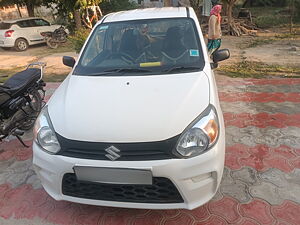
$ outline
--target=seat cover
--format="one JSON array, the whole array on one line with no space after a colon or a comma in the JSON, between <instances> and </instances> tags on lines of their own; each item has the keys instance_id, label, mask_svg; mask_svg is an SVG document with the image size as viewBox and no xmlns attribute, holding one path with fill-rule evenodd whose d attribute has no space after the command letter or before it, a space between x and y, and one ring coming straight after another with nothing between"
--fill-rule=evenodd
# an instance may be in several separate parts
<instances>
[{"instance_id":1,"label":"seat cover","mask_svg":"<svg viewBox=\"0 0 300 225\"><path fill-rule=\"evenodd\" d=\"M6 90L8 92L13 95L19 92L20 91L21 92L29 87L29 86L32 82L36 82L39 78L40 80L41 73L40 69L34 68L29 68L25 70L18 73L17 73L8 79L4 84L4 85L10 89Z\"/></svg>"}]
</instances>

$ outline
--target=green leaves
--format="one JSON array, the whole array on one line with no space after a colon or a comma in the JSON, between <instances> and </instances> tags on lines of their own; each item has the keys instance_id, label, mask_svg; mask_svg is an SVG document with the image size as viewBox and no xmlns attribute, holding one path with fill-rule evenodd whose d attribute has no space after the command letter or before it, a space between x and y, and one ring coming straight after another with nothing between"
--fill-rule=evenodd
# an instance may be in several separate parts
<instances>
[{"instance_id":1,"label":"green leaves","mask_svg":"<svg viewBox=\"0 0 300 225\"><path fill-rule=\"evenodd\" d=\"M76 52L79 53L87 38L90 32L90 30L82 28L82 29L79 30L75 32L75 34L71 36L69 36L69 40L71 41Z\"/></svg>"}]
</instances>

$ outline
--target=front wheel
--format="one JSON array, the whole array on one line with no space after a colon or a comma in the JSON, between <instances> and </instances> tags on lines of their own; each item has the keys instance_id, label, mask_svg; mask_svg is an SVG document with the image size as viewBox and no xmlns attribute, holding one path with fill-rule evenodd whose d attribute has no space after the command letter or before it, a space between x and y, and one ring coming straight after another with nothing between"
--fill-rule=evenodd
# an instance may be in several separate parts
<instances>
[{"instance_id":1,"label":"front wheel","mask_svg":"<svg viewBox=\"0 0 300 225\"><path fill-rule=\"evenodd\" d=\"M39 91L35 91L35 92L29 95L29 96L31 100L25 108L22 109L26 112L26 114L30 116L28 116L23 119L19 126L19 129L24 130L30 130L33 126L37 117L41 110L43 106L43 97L42 97L40 92Z\"/></svg>"},{"instance_id":2,"label":"front wheel","mask_svg":"<svg viewBox=\"0 0 300 225\"><path fill-rule=\"evenodd\" d=\"M48 38L46 42L47 44L50 48L55 49L58 47L58 43L52 38L49 38L49 40Z\"/></svg>"},{"instance_id":3,"label":"front wheel","mask_svg":"<svg viewBox=\"0 0 300 225\"><path fill-rule=\"evenodd\" d=\"M24 39L22 38L20 38L16 40L15 45L15 49L18 51L23 51L27 50L29 46L28 42Z\"/></svg>"}]
</instances>

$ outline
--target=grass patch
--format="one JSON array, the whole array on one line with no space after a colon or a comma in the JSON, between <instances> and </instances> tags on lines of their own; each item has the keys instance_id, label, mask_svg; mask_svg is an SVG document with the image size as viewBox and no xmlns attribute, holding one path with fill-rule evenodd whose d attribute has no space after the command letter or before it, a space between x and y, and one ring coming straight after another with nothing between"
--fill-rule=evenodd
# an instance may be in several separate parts
<instances>
[{"instance_id":1,"label":"grass patch","mask_svg":"<svg viewBox=\"0 0 300 225\"><path fill-rule=\"evenodd\" d=\"M0 69L0 83L3 83L4 82L10 77L16 73L21 71L26 68L24 67L15 67L12 69Z\"/></svg>"},{"instance_id":2,"label":"grass patch","mask_svg":"<svg viewBox=\"0 0 300 225\"><path fill-rule=\"evenodd\" d=\"M66 41L68 42L62 44L57 47L59 48L54 49L48 48L50 54L60 53L65 52L73 52L74 50L73 44L70 41Z\"/></svg>"},{"instance_id":3,"label":"grass patch","mask_svg":"<svg viewBox=\"0 0 300 225\"><path fill-rule=\"evenodd\" d=\"M254 38L252 39L247 42L241 43L239 46L240 49L254 48L258 46L274 43L273 42L277 39L273 38Z\"/></svg>"},{"instance_id":4,"label":"grass patch","mask_svg":"<svg viewBox=\"0 0 300 225\"><path fill-rule=\"evenodd\" d=\"M253 7L248 9L251 11L253 17L253 21L258 27L263 29L267 28L276 27L283 25L289 24L290 20L289 11L288 7ZM294 22L295 23L300 23L300 18L295 15Z\"/></svg>"},{"instance_id":5,"label":"grass patch","mask_svg":"<svg viewBox=\"0 0 300 225\"><path fill-rule=\"evenodd\" d=\"M289 22L290 18L287 16L269 15L264 15L266 16L261 16L254 18L253 22L257 25L258 28L262 28L262 29L274 27L279 27L277 26L289 24Z\"/></svg>"},{"instance_id":6,"label":"grass patch","mask_svg":"<svg viewBox=\"0 0 300 225\"><path fill-rule=\"evenodd\" d=\"M7 79L16 73L21 72L19 71L25 70L25 67L16 67L12 69L0 69L0 83L4 83ZM66 78L68 74L47 74L47 72L46 72L43 77L43 80L46 82L61 82Z\"/></svg>"},{"instance_id":7,"label":"grass patch","mask_svg":"<svg viewBox=\"0 0 300 225\"><path fill-rule=\"evenodd\" d=\"M261 6L263 7L250 7L249 9L251 12L252 16L256 17L273 14L277 14L281 13L281 11L285 8L279 7L265 7Z\"/></svg>"},{"instance_id":8,"label":"grass patch","mask_svg":"<svg viewBox=\"0 0 300 225\"><path fill-rule=\"evenodd\" d=\"M276 41L285 40L291 40L300 38L300 34L292 33L294 34L286 33L284 34L278 34L273 37L266 38L260 37L255 37L251 39L250 40L240 44L237 46L241 49L253 48L264 45L271 44Z\"/></svg>"},{"instance_id":9,"label":"grass patch","mask_svg":"<svg viewBox=\"0 0 300 225\"><path fill-rule=\"evenodd\" d=\"M299 77L300 79L300 67L296 67L288 66L288 67L277 65L270 65L258 62L248 61L244 61L231 65L225 65L219 68L218 71L219 71L230 77L251 78L265 78L269 76L291 77Z\"/></svg>"},{"instance_id":10,"label":"grass patch","mask_svg":"<svg viewBox=\"0 0 300 225\"><path fill-rule=\"evenodd\" d=\"M294 33L290 34L292 33L288 33L280 34L275 35L275 39L277 40L290 39L296 39L300 38L300 33L298 33L298 29L297 28L295 29L294 27Z\"/></svg>"},{"instance_id":11,"label":"grass patch","mask_svg":"<svg viewBox=\"0 0 300 225\"><path fill-rule=\"evenodd\" d=\"M54 54L59 53L70 52L74 52L74 48L72 43L70 41L66 41L68 42L62 44L57 47L59 48L53 49L47 46L44 47L46 48L40 48L36 50L34 54L39 57L43 57Z\"/></svg>"},{"instance_id":12,"label":"grass patch","mask_svg":"<svg viewBox=\"0 0 300 225\"><path fill-rule=\"evenodd\" d=\"M61 82L66 78L68 74L48 74L47 73L43 76L43 80L47 83L48 82Z\"/></svg>"}]
</instances>

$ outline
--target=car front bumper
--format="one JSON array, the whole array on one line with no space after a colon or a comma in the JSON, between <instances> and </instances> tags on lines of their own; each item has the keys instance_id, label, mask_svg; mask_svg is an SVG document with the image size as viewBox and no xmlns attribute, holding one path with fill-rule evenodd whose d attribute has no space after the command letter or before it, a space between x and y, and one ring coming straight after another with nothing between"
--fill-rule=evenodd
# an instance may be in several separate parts
<instances>
[{"instance_id":1,"label":"car front bumper","mask_svg":"<svg viewBox=\"0 0 300 225\"><path fill-rule=\"evenodd\" d=\"M106 206L132 208L166 209L179 208L193 209L202 205L209 201L215 194L221 181L224 165L225 148L224 133L221 132L218 142L214 147L202 155L188 159L176 159L145 161L121 161L91 160L74 158L57 155L51 155L45 152L34 142L33 147L33 160L34 168L41 181L43 186L48 194L57 200L63 200L85 204ZM62 182L63 178L66 173L74 173L74 166L104 167L111 168L126 168L147 170L151 170L153 177L162 177L167 178L175 185L184 201L180 203L140 203L132 202L110 201L96 200L69 196L62 193Z\"/></svg>"},{"instance_id":2,"label":"car front bumper","mask_svg":"<svg viewBox=\"0 0 300 225\"><path fill-rule=\"evenodd\" d=\"M13 38L0 38L0 47L14 47L15 41Z\"/></svg>"}]
</instances>

